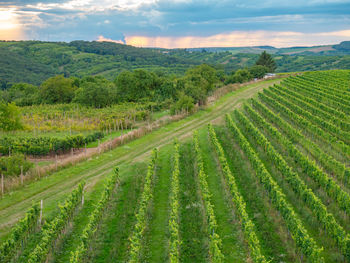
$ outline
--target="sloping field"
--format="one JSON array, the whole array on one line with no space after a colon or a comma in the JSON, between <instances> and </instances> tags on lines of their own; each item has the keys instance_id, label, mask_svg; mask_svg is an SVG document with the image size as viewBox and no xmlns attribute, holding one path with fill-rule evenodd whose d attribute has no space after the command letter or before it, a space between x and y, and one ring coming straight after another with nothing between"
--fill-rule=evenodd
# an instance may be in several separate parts
<instances>
[{"instance_id":1,"label":"sloping field","mask_svg":"<svg viewBox=\"0 0 350 263\"><path fill-rule=\"evenodd\" d=\"M213 105L183 120L171 124L105 154L37 181L23 189L5 196L0 202L0 220L1 238L8 241L0 249L3 262L270 262L350 262L350 168L350 71L329 71L325 72L312 72L282 80L270 80L250 85L221 98ZM37 223L41 211L37 204L14 232L9 233L10 228L31 206L33 201L44 200L42 227ZM86 181L84 192L77 184Z\"/></svg>"}]
</instances>

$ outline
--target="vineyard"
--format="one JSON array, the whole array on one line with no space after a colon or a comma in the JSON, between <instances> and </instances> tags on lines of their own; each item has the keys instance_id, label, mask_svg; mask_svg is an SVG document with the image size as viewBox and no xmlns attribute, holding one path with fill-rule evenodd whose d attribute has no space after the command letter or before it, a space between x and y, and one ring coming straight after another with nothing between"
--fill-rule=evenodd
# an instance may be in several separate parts
<instances>
[{"instance_id":1,"label":"vineyard","mask_svg":"<svg viewBox=\"0 0 350 263\"><path fill-rule=\"evenodd\" d=\"M244 91L234 92L223 99L218 106L195 114L181 121L169 125L142 138L106 153L94 159L60 171L34 183L22 192L13 192L13 201L6 195L0 201L0 233L0 262L85 262L253 262L257 263L278 262L350 262L350 71L337 70L321 72L310 72L285 78L281 81L271 81L250 93ZM7 218L6 209L19 210L15 202L24 203L27 208L17 219ZM60 184L46 197L43 188L49 188ZM63 191L58 201L54 198ZM140 151L133 155L130 149ZM240 99L231 99L241 94ZM50 185L44 186L45 179Z\"/></svg>"}]
</instances>

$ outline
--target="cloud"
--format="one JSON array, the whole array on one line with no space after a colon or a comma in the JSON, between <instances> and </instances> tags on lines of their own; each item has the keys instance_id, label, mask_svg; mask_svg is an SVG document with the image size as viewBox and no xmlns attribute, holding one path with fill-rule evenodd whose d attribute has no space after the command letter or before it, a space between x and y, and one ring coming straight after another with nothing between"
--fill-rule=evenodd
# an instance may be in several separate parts
<instances>
[{"instance_id":1,"label":"cloud","mask_svg":"<svg viewBox=\"0 0 350 263\"><path fill-rule=\"evenodd\" d=\"M108 38L106 38L101 35L100 35L97 40L97 41L102 42L112 42L122 44L126 44L126 41L124 40L115 40Z\"/></svg>"},{"instance_id":2,"label":"cloud","mask_svg":"<svg viewBox=\"0 0 350 263\"><path fill-rule=\"evenodd\" d=\"M102 36L108 40L118 40L123 39L124 35L128 37L130 43L134 43L140 46L183 46L184 44L200 46L209 45L211 40L215 44L227 43L227 45L247 43L249 39L251 45L265 41L267 45L273 40L276 45L283 44L295 45L299 43L311 43L310 34L324 34L324 32L344 32L350 28L350 4L348 0L313 0L309 1L299 0L288 1L266 0L223 0L219 1L207 0L68 0L61 1L53 0L13 0L0 3L0 8L10 10L16 18L16 29L12 32L4 32L0 37L4 39L8 35L15 35L17 39L37 39L49 41L95 40ZM339 35L313 35L314 45L319 41L328 42L346 38L346 33ZM286 32L293 32L293 35L285 36ZM297 37L296 32L305 35ZM7 22L1 24L8 26Z\"/></svg>"},{"instance_id":3,"label":"cloud","mask_svg":"<svg viewBox=\"0 0 350 263\"><path fill-rule=\"evenodd\" d=\"M151 47L174 48L201 47L228 47L251 46L271 45L277 47L304 46L310 46L318 44L333 44L345 40L350 37L350 30L346 30L342 31L328 32L308 34L300 32L284 31L286 32L274 31L236 31L212 35L207 37L195 36L169 37L128 36L125 37L127 45L132 45L140 47Z\"/></svg>"}]
</instances>

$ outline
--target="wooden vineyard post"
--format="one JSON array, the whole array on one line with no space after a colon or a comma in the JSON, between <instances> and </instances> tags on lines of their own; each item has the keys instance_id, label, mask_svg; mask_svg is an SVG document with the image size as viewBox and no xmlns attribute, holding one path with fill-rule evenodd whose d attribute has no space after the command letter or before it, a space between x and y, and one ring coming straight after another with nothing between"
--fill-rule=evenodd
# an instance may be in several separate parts
<instances>
[{"instance_id":1,"label":"wooden vineyard post","mask_svg":"<svg viewBox=\"0 0 350 263\"><path fill-rule=\"evenodd\" d=\"M19 167L21 168L21 172L20 177L21 181L21 185L23 185L23 166Z\"/></svg>"},{"instance_id":2,"label":"wooden vineyard post","mask_svg":"<svg viewBox=\"0 0 350 263\"><path fill-rule=\"evenodd\" d=\"M99 154L101 154L100 141L100 139L98 139L98 146Z\"/></svg>"},{"instance_id":3,"label":"wooden vineyard post","mask_svg":"<svg viewBox=\"0 0 350 263\"><path fill-rule=\"evenodd\" d=\"M82 207L84 204L84 189L82 193L82 198L81 203L82 201Z\"/></svg>"},{"instance_id":4,"label":"wooden vineyard post","mask_svg":"<svg viewBox=\"0 0 350 263\"><path fill-rule=\"evenodd\" d=\"M4 194L4 176L5 175L1 174L1 185L2 197Z\"/></svg>"},{"instance_id":5,"label":"wooden vineyard post","mask_svg":"<svg viewBox=\"0 0 350 263\"><path fill-rule=\"evenodd\" d=\"M40 205L40 213L39 224L41 225L42 224L42 220L43 208L43 200L41 200Z\"/></svg>"},{"instance_id":6,"label":"wooden vineyard post","mask_svg":"<svg viewBox=\"0 0 350 263\"><path fill-rule=\"evenodd\" d=\"M85 158L87 155L87 144L85 142Z\"/></svg>"},{"instance_id":7,"label":"wooden vineyard post","mask_svg":"<svg viewBox=\"0 0 350 263\"><path fill-rule=\"evenodd\" d=\"M55 166L57 172L58 164L58 158L56 153L55 156Z\"/></svg>"},{"instance_id":8,"label":"wooden vineyard post","mask_svg":"<svg viewBox=\"0 0 350 263\"><path fill-rule=\"evenodd\" d=\"M74 151L72 147L71 149L71 155L73 158L74 155Z\"/></svg>"}]
</instances>

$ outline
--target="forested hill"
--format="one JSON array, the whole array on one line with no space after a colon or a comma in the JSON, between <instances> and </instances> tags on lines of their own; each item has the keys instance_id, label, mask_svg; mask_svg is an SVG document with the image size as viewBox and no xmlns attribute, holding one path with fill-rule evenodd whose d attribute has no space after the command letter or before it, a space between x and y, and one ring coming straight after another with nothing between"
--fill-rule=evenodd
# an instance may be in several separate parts
<instances>
[{"instance_id":1,"label":"forested hill","mask_svg":"<svg viewBox=\"0 0 350 263\"><path fill-rule=\"evenodd\" d=\"M214 66L219 69L223 69L228 73L240 68L252 66L258 58L259 53L265 50L273 55L277 65L277 72L337 69L350 69L350 57L349 42L344 42L338 45L311 47L301 47L278 49L269 46L255 47L229 48L189 49L165 49L137 48L132 46L108 42L102 42L74 41L69 43L63 42L17 41L0 41L0 88L5 88L11 83L25 82L38 85L48 78L58 74L63 74L67 77L72 76L81 77L93 75L101 75L111 80L115 78L118 73L124 70L131 70L139 68L155 71L161 71L167 74L183 74L189 67L204 63Z\"/></svg>"}]
</instances>

